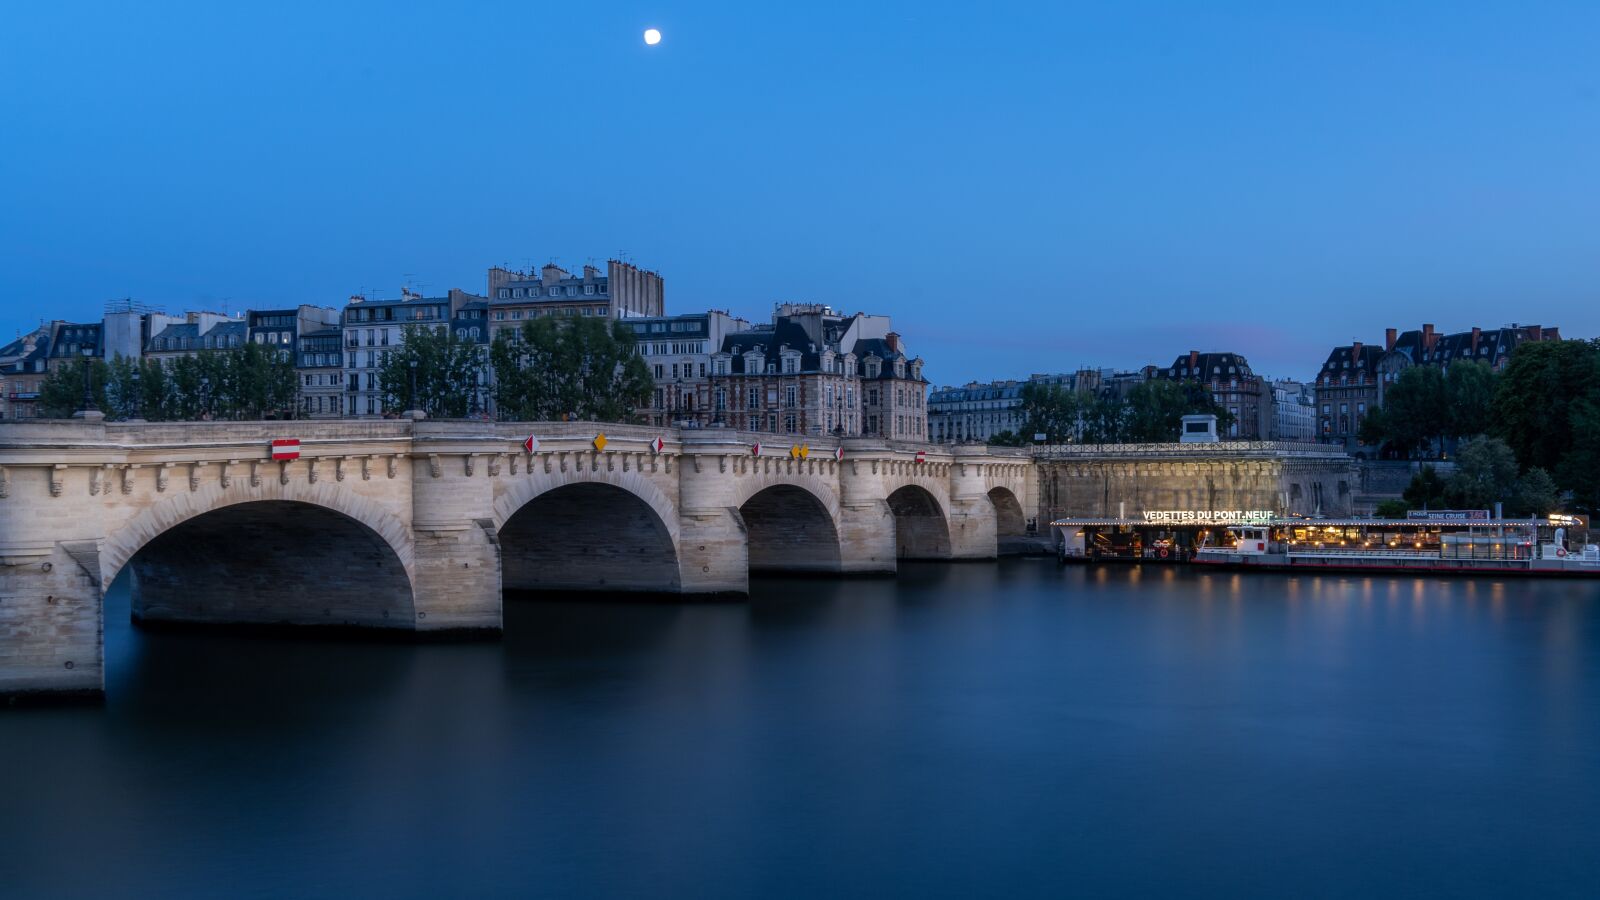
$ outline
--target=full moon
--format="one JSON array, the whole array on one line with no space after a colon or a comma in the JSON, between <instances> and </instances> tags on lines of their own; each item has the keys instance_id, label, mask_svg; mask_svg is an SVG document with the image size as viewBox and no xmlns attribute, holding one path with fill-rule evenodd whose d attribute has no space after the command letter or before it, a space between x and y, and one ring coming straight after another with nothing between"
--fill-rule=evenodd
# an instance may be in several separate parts
<instances>
[{"instance_id":1,"label":"full moon","mask_svg":"<svg viewBox=\"0 0 1600 900\"><path fill-rule=\"evenodd\" d=\"M659 30L654 28L647 28L643 34L644 40L647 45L657 45L661 40L661 34Z\"/></svg>"}]
</instances>

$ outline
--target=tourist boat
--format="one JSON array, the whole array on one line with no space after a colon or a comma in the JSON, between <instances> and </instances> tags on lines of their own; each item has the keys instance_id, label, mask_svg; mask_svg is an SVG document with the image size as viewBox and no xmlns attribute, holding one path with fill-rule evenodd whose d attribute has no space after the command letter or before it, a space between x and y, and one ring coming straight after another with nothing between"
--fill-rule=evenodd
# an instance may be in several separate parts
<instances>
[{"instance_id":1,"label":"tourist boat","mask_svg":"<svg viewBox=\"0 0 1600 900\"><path fill-rule=\"evenodd\" d=\"M1235 525L1203 536L1191 560L1198 565L1285 570L1414 571L1444 574L1600 575L1600 546L1590 543L1569 545L1568 532L1587 528L1579 517L1555 516L1543 519L1491 519L1485 511L1447 511L1415 514L1407 519L1348 518L1277 518L1270 522Z\"/></svg>"}]
</instances>

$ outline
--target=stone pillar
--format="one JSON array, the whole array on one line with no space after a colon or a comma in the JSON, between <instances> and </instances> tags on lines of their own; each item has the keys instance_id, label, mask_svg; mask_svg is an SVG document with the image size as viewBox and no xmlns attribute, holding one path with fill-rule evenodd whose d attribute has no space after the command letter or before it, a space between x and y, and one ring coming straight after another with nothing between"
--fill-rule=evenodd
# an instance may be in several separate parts
<instances>
[{"instance_id":1,"label":"stone pillar","mask_svg":"<svg viewBox=\"0 0 1600 900\"><path fill-rule=\"evenodd\" d=\"M897 570L895 517L886 500L881 461L871 458L874 447L855 448L851 444L868 443L846 440L845 457L839 465L841 567L843 574L894 574Z\"/></svg>"},{"instance_id":2,"label":"stone pillar","mask_svg":"<svg viewBox=\"0 0 1600 900\"><path fill-rule=\"evenodd\" d=\"M103 590L98 554L104 526L99 497L90 495L91 467L57 468L51 464L13 465L8 461L0 471L0 705L29 696L100 698L104 691L103 644Z\"/></svg>"},{"instance_id":3,"label":"stone pillar","mask_svg":"<svg viewBox=\"0 0 1600 900\"><path fill-rule=\"evenodd\" d=\"M948 515L951 559L993 559L997 557L997 527L993 504L988 495L984 467L989 463L965 460L961 454L973 451L984 453L987 448L955 448L956 454L950 467L949 483L950 501Z\"/></svg>"},{"instance_id":4,"label":"stone pillar","mask_svg":"<svg viewBox=\"0 0 1600 900\"><path fill-rule=\"evenodd\" d=\"M686 455L676 461L679 508L679 556L682 593L687 594L747 596L749 589L747 532L735 503L736 476L732 464L733 458L748 452L743 446L723 439L684 434Z\"/></svg>"},{"instance_id":5,"label":"stone pillar","mask_svg":"<svg viewBox=\"0 0 1600 900\"><path fill-rule=\"evenodd\" d=\"M498 539L493 522L493 486L486 457L467 452L429 453L425 449L412 457L410 469L415 561L413 579L416 627L419 632L462 631L499 631L502 627L501 563Z\"/></svg>"}]
</instances>

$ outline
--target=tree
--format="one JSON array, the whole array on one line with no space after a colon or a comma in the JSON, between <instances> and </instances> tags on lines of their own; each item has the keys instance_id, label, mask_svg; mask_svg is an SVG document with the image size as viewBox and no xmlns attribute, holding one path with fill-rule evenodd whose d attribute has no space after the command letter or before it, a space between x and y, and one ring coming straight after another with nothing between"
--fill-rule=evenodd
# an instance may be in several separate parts
<instances>
[{"instance_id":1,"label":"tree","mask_svg":"<svg viewBox=\"0 0 1600 900\"><path fill-rule=\"evenodd\" d=\"M414 326L404 329L400 346L386 355L377 373L385 411L398 412L418 408L431 417L459 419L483 410L483 388L481 378L484 370L482 348L474 342L458 337L448 328L438 329L428 326Z\"/></svg>"},{"instance_id":2,"label":"tree","mask_svg":"<svg viewBox=\"0 0 1600 900\"><path fill-rule=\"evenodd\" d=\"M1495 433L1508 442L1523 467L1537 466L1555 474L1558 482L1572 487L1566 476L1583 474L1565 470L1562 463L1578 445L1586 406L1600 406L1600 341L1542 341L1524 343L1517 347L1505 371L1498 377L1491 408Z\"/></svg>"},{"instance_id":3,"label":"tree","mask_svg":"<svg viewBox=\"0 0 1600 900\"><path fill-rule=\"evenodd\" d=\"M1415 475L1403 493L1403 498L1409 508L1420 509L1432 508L1445 506L1446 483L1433 466L1423 466L1420 472Z\"/></svg>"},{"instance_id":4,"label":"tree","mask_svg":"<svg viewBox=\"0 0 1600 900\"><path fill-rule=\"evenodd\" d=\"M1046 443L1065 443L1075 440L1080 436L1082 428L1081 420L1085 397L1061 385L1028 382L1019 392L1024 420L1022 435L1029 438L1035 434L1046 434Z\"/></svg>"},{"instance_id":5,"label":"tree","mask_svg":"<svg viewBox=\"0 0 1600 900\"><path fill-rule=\"evenodd\" d=\"M1017 447L1025 446L1027 442L1024 435L1010 430L1004 430L990 436L987 441L988 445L994 446Z\"/></svg>"},{"instance_id":6,"label":"tree","mask_svg":"<svg viewBox=\"0 0 1600 900\"><path fill-rule=\"evenodd\" d=\"M107 392L109 368L101 359L72 359L62 363L47 375L40 387L38 405L39 416L47 418L69 418L83 406L86 368L88 370L92 395L96 408L110 416L112 412Z\"/></svg>"},{"instance_id":7,"label":"tree","mask_svg":"<svg viewBox=\"0 0 1600 900\"><path fill-rule=\"evenodd\" d=\"M647 403L654 384L645 362L637 355L635 335L623 322L589 318L556 319L545 317L526 322L517 332L498 334L489 354L495 375L495 395L501 419L528 421L564 419L623 422L634 420L638 408Z\"/></svg>"},{"instance_id":8,"label":"tree","mask_svg":"<svg viewBox=\"0 0 1600 900\"><path fill-rule=\"evenodd\" d=\"M1543 468L1533 467L1525 471L1517 483L1516 512L1522 515L1544 516L1559 509L1559 493L1555 480Z\"/></svg>"},{"instance_id":9,"label":"tree","mask_svg":"<svg viewBox=\"0 0 1600 900\"><path fill-rule=\"evenodd\" d=\"M1436 440L1442 445L1443 439L1449 430L1447 397L1443 375L1437 367L1426 365L1414 365L1403 370L1386 392L1380 419L1386 441L1398 451L1411 455Z\"/></svg>"},{"instance_id":10,"label":"tree","mask_svg":"<svg viewBox=\"0 0 1600 900\"><path fill-rule=\"evenodd\" d=\"M1457 470L1448 483L1447 498L1452 506L1474 509L1487 509L1497 502L1515 502L1518 485L1518 473L1515 455L1509 446L1499 438L1479 437L1464 442L1459 448L1456 459Z\"/></svg>"},{"instance_id":11,"label":"tree","mask_svg":"<svg viewBox=\"0 0 1600 900\"><path fill-rule=\"evenodd\" d=\"M1375 517L1386 519L1402 519L1406 517L1410 508L1407 501L1391 499L1380 502L1375 509Z\"/></svg>"},{"instance_id":12,"label":"tree","mask_svg":"<svg viewBox=\"0 0 1600 900\"><path fill-rule=\"evenodd\" d=\"M1568 413L1570 435L1568 447L1558 463L1554 474L1558 485L1572 491L1574 507L1592 514L1600 514L1600 402L1581 397L1569 404Z\"/></svg>"},{"instance_id":13,"label":"tree","mask_svg":"<svg viewBox=\"0 0 1600 900\"><path fill-rule=\"evenodd\" d=\"M1082 428L1082 440L1086 443L1102 444L1107 443L1119 443L1125 440L1126 424L1128 409L1127 404L1113 394L1103 394L1086 405L1081 416Z\"/></svg>"},{"instance_id":14,"label":"tree","mask_svg":"<svg viewBox=\"0 0 1600 900\"><path fill-rule=\"evenodd\" d=\"M1487 362L1475 360L1458 360L1451 363L1444 373L1444 390L1446 401L1446 416L1445 429L1449 435L1458 439L1487 433L1490 428L1495 375Z\"/></svg>"}]
</instances>

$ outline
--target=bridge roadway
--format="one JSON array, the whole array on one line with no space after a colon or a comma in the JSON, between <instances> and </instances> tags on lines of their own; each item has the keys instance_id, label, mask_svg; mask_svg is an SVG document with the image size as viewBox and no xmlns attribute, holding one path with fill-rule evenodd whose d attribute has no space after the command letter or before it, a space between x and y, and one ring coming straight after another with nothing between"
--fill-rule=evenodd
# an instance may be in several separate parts
<instances>
[{"instance_id":1,"label":"bridge roadway","mask_svg":"<svg viewBox=\"0 0 1600 900\"><path fill-rule=\"evenodd\" d=\"M789 436L587 423L499 423L391 420L228 423L120 423L48 421L0 424L0 697L44 691L97 695L103 690L102 597L120 572L129 571L136 620L216 624L360 626L422 632L496 632L501 628L502 590L639 591L693 595L743 595L751 571L892 575L899 559L979 559L995 557L998 537L1023 532L1026 511L1040 507L1034 465L1024 450L891 443L876 439L808 439L809 457L793 459ZM273 461L270 442L299 438L299 460ZM541 442L531 454L522 445L530 432Z\"/></svg>"}]
</instances>

